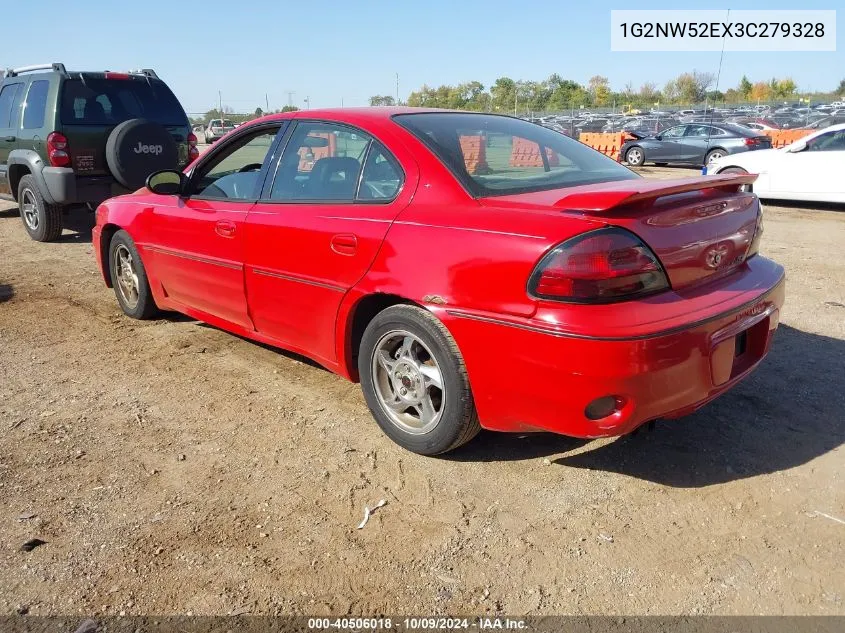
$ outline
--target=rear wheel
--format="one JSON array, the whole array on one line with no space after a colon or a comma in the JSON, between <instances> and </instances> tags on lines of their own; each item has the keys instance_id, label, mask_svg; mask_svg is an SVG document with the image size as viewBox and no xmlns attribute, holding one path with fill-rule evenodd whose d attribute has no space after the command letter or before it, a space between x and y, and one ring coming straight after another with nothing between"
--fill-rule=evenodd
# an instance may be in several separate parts
<instances>
[{"instance_id":1,"label":"rear wheel","mask_svg":"<svg viewBox=\"0 0 845 633\"><path fill-rule=\"evenodd\" d=\"M159 311L153 298L143 264L132 239L126 231L121 230L115 233L111 240L109 251L109 267L112 283L116 297L121 308L126 315L136 319L148 319L157 315Z\"/></svg>"},{"instance_id":2,"label":"rear wheel","mask_svg":"<svg viewBox=\"0 0 845 633\"><path fill-rule=\"evenodd\" d=\"M18 198L20 214L26 231L33 240L41 242L53 241L59 238L62 232L62 206L48 204L40 192L32 175L26 175L21 178L18 190Z\"/></svg>"},{"instance_id":3,"label":"rear wheel","mask_svg":"<svg viewBox=\"0 0 845 633\"><path fill-rule=\"evenodd\" d=\"M444 326L428 312L415 306L399 305L388 308L377 315L366 328L361 342L358 363L362 389L369 408L382 430L395 442L410 451L425 455L435 455L449 451L471 440L480 430L479 424L464 362L455 342Z\"/></svg>"},{"instance_id":4,"label":"rear wheel","mask_svg":"<svg viewBox=\"0 0 845 633\"><path fill-rule=\"evenodd\" d=\"M714 149L707 153L705 160L705 165L709 165L713 161L723 157L727 154L723 149Z\"/></svg>"},{"instance_id":5,"label":"rear wheel","mask_svg":"<svg viewBox=\"0 0 845 633\"><path fill-rule=\"evenodd\" d=\"M643 149L638 146L633 146L626 151L625 160L630 166L640 166L644 163L645 159L645 155Z\"/></svg>"},{"instance_id":6,"label":"rear wheel","mask_svg":"<svg viewBox=\"0 0 845 633\"><path fill-rule=\"evenodd\" d=\"M730 167L718 172L720 174L748 174L747 170L740 167ZM745 192L749 192L753 191L753 186L749 184L747 185L742 185L740 190Z\"/></svg>"}]
</instances>

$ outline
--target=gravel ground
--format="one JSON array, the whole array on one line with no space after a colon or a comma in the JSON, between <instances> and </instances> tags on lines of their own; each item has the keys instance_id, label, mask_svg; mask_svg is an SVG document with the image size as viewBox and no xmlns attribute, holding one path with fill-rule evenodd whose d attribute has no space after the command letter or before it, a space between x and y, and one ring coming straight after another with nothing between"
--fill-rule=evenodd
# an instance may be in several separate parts
<instances>
[{"instance_id":1,"label":"gravel ground","mask_svg":"<svg viewBox=\"0 0 845 633\"><path fill-rule=\"evenodd\" d=\"M845 480L845 380L845 209L768 205L763 253L787 267L788 297L770 356L754 375L697 414L627 438L589 442L545 434L519 436L484 433L468 446L442 459L420 458L393 446L374 425L358 388L298 357L255 344L182 317L140 323L123 317L97 272L90 244L90 214L77 216L58 244L30 242L12 205L0 205L0 613L65 614L430 614L434 613L585 614L845 614ZM365 505L387 500L363 530L356 530ZM648 168L647 176L678 175L678 170ZM26 553L20 545L35 537L46 542Z\"/></svg>"}]
</instances>

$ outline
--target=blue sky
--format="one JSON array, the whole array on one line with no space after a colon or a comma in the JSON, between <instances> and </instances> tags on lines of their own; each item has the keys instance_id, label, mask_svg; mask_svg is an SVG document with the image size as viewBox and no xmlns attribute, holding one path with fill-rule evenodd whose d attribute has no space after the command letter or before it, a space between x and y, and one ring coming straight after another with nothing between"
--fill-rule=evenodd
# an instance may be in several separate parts
<instances>
[{"instance_id":1,"label":"blue sky","mask_svg":"<svg viewBox=\"0 0 845 633\"><path fill-rule=\"evenodd\" d=\"M146 0L142 3L98 0L71 3L55 0L34 3L15 2L4 8L4 24L19 24L16 34L30 21L38 43L21 45L17 38L2 38L0 62L4 67L62 60L69 68L90 70L152 67L168 82L188 112L202 112L216 105L220 90L224 103L240 113L264 106L267 93L271 109L285 105L292 90L292 103L303 108L306 96L313 107L364 105L372 94L395 94L395 75L399 72L401 98L420 86L478 80L487 86L502 74L515 79L544 79L554 72L583 83L597 73L608 77L614 89L651 80L660 85L680 73L692 69L717 72L719 53L614 53L610 51L610 8L643 9L834 9L837 3L810 0L716 3L626 1L603 5L597 2L533 2L458 0L324 2L255 0L241 3L217 0ZM744 72L754 81L790 75L802 90L831 90L845 75L845 50L841 33L844 10L839 10L837 52L765 53L725 53L720 88L735 86ZM50 24L50 35L39 34L35 24ZM44 13L32 21L32 11Z\"/></svg>"}]
</instances>

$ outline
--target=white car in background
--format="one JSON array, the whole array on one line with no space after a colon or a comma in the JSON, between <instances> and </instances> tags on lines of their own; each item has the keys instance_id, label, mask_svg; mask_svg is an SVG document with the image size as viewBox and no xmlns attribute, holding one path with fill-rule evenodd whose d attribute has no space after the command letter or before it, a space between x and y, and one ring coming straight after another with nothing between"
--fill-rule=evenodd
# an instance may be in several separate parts
<instances>
[{"instance_id":1,"label":"white car in background","mask_svg":"<svg viewBox=\"0 0 845 633\"><path fill-rule=\"evenodd\" d=\"M707 167L706 174L743 173L760 174L752 186L754 192L761 198L845 203L845 124L839 124L814 132L782 148L730 154L711 162Z\"/></svg>"}]
</instances>

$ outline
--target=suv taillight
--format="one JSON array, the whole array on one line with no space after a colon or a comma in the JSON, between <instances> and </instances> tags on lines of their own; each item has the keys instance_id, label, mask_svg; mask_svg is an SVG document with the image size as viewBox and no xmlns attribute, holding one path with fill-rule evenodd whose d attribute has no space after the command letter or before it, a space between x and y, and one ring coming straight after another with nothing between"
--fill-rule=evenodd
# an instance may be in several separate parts
<instances>
[{"instance_id":1,"label":"suv taillight","mask_svg":"<svg viewBox=\"0 0 845 633\"><path fill-rule=\"evenodd\" d=\"M47 154L50 165L54 167L68 167L71 163L69 148L67 138L63 135L57 132L52 132L47 137Z\"/></svg>"},{"instance_id":2,"label":"suv taillight","mask_svg":"<svg viewBox=\"0 0 845 633\"><path fill-rule=\"evenodd\" d=\"M635 298L668 289L669 285L667 277L657 257L637 236L622 228L610 227L588 232L570 239L560 244L542 258L529 279L528 288L529 294L537 298L576 303L597 303L618 301Z\"/></svg>"},{"instance_id":3,"label":"suv taillight","mask_svg":"<svg viewBox=\"0 0 845 633\"><path fill-rule=\"evenodd\" d=\"M197 145L197 136L192 132L187 135L188 150L189 158L189 162L194 161L199 155L199 151Z\"/></svg>"}]
</instances>

